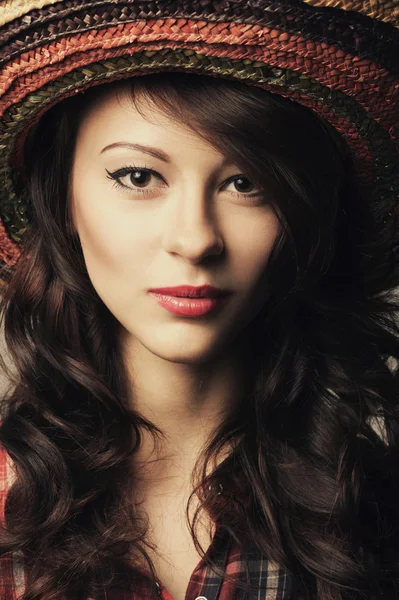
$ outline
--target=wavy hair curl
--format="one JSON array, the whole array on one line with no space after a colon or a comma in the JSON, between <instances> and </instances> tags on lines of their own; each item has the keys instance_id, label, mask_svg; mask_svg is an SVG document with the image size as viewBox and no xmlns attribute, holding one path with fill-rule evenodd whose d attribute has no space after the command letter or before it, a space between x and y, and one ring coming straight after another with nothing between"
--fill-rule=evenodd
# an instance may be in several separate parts
<instances>
[{"instance_id":1,"label":"wavy hair curl","mask_svg":"<svg viewBox=\"0 0 399 600\"><path fill-rule=\"evenodd\" d=\"M399 339L396 289L399 283L390 252L392 228L383 223L355 180L355 169L345 140L326 122L305 107L253 85L201 75L171 72L134 77L121 83L104 84L59 102L40 119L26 149L26 171L31 223L17 268L2 273L7 283L2 293L1 314L5 344L12 363L1 362L11 386L3 396L0 441L14 462L17 477L8 494L0 540L0 556L22 550L28 579L22 600L100 599L111 585L128 585L132 578L132 557L144 557L152 574L156 573L146 549L146 523L129 496L134 476L129 464L146 428L156 440L163 432L127 406L126 376L117 341L118 322L101 301L90 282L79 243L71 230L69 192L75 140L83 114L109 85L121 85L140 112L139 98L145 97L164 110L170 118L187 124L266 187L283 227L267 263L271 297L249 327L254 357L251 385L237 412L226 420L198 460L186 514L197 550L205 556L195 532L200 511L210 511L244 550L249 541L303 583L303 598L314 600L393 598L398 590L399 525L398 444L398 375ZM205 491L214 479L235 481L249 497L251 510L236 497L223 512ZM233 453L209 474L209 464L233 441ZM188 509L194 494L202 501L191 522Z\"/></svg>"}]
</instances>

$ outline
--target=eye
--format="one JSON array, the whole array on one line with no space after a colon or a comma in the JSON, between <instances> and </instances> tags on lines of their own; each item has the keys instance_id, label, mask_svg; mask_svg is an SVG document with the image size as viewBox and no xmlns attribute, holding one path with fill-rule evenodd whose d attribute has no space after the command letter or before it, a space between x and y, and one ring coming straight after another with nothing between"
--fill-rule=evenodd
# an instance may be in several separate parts
<instances>
[{"instance_id":1,"label":"eye","mask_svg":"<svg viewBox=\"0 0 399 600\"><path fill-rule=\"evenodd\" d=\"M126 166L114 172L105 171L109 174L106 177L115 181L114 186L121 188L129 194L133 191L142 195L151 195L152 191L145 189L141 189L140 186L145 186L151 175L159 179L164 180L154 169L145 167L143 168L132 166ZM133 188L121 182L122 178L126 178L129 183L134 186Z\"/></svg>"},{"instance_id":2,"label":"eye","mask_svg":"<svg viewBox=\"0 0 399 600\"><path fill-rule=\"evenodd\" d=\"M151 180L151 176L166 183L161 175L152 168L145 167L126 166L114 172L105 171L108 173L107 178L115 181L115 185L130 195L133 192L139 195L145 196L152 195L155 189L151 188L146 188L147 183ZM263 197L263 191L252 192L254 187L250 179L243 174L239 174L231 177L226 181L223 187L233 184L239 188L244 188L244 190L234 191L228 192L235 197L243 197L247 199L258 198ZM126 177L126 183L121 182Z\"/></svg>"},{"instance_id":3,"label":"eye","mask_svg":"<svg viewBox=\"0 0 399 600\"><path fill-rule=\"evenodd\" d=\"M249 198L253 198L262 196L264 192L253 192L254 185L251 182L251 180L241 173L240 175L236 175L228 179L225 185L232 183L239 188L245 188L237 192L230 192L235 196L243 196ZM249 187L250 191L247 191Z\"/></svg>"}]
</instances>

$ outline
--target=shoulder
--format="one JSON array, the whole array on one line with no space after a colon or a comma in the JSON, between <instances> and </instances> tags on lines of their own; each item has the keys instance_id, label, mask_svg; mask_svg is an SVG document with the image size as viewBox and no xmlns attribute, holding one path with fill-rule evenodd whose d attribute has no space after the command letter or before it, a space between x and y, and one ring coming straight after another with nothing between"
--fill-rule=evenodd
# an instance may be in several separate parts
<instances>
[{"instance_id":1,"label":"shoulder","mask_svg":"<svg viewBox=\"0 0 399 600\"><path fill-rule=\"evenodd\" d=\"M11 458L0 441L0 520L2 524L4 521L4 513L5 503L8 492L16 478L14 464ZM0 428L3 422L0 419Z\"/></svg>"},{"instance_id":2,"label":"shoulder","mask_svg":"<svg viewBox=\"0 0 399 600\"><path fill-rule=\"evenodd\" d=\"M17 600L25 586L25 578L23 566L19 553L8 553L0 556L0 598L6 600ZM0 441L0 525L5 525L4 512L7 495L16 477L14 467L14 463ZM2 423L0 419L0 428Z\"/></svg>"}]
</instances>

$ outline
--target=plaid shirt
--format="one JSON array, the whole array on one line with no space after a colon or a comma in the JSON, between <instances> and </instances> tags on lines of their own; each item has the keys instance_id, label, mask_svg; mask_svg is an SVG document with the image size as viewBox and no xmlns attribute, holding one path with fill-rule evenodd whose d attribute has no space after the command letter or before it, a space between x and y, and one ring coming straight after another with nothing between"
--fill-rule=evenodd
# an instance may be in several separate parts
<instances>
[{"instance_id":1,"label":"plaid shirt","mask_svg":"<svg viewBox=\"0 0 399 600\"><path fill-rule=\"evenodd\" d=\"M255 590L248 595L249 600L300 600L301 596L294 577L286 569L281 569L263 555L254 547L246 553L249 564L249 576ZM244 592L229 582L215 574L201 559L191 576L186 593L186 598L190 600L243 600ZM227 534L218 530L207 552L226 573L241 581L246 581L244 563L238 549ZM22 558L18 552L0 557L0 600L19 600L26 584ZM146 600L150 599L149 572L137 568L139 592L129 593L125 590L115 587L107 592L107 600ZM12 459L0 444L0 517L3 523L5 501L7 492L15 478ZM157 582L158 593L160 600L174 600L167 589ZM223 501L222 496L218 497Z\"/></svg>"}]
</instances>

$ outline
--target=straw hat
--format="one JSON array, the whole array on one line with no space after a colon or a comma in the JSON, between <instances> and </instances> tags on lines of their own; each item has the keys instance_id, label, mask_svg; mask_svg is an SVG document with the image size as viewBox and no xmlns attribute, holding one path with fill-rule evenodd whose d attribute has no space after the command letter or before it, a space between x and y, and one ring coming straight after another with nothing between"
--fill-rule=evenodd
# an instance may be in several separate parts
<instances>
[{"instance_id":1,"label":"straw hat","mask_svg":"<svg viewBox=\"0 0 399 600\"><path fill-rule=\"evenodd\" d=\"M30 128L49 107L66 97L94 85L134 75L168 70L206 74L256 85L307 106L331 123L345 138L353 154L357 178L367 200L374 202L377 218L391 224L399 198L399 2L392 0L248 0L150 0L66 0L3 0L0 4L0 264L15 265L21 253L24 233L30 224L25 210L28 202L23 184L23 146ZM395 228L392 250L398 255L398 234Z\"/></svg>"}]
</instances>

